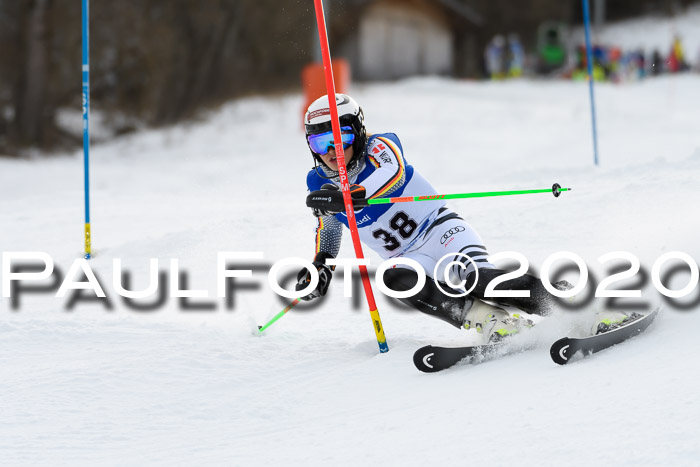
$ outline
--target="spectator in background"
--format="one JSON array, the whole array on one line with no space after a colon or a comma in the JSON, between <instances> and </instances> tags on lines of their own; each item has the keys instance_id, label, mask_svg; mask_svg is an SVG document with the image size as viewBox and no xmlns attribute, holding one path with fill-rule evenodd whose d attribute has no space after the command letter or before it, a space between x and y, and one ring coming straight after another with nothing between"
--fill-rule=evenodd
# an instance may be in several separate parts
<instances>
[{"instance_id":1,"label":"spectator in background","mask_svg":"<svg viewBox=\"0 0 700 467\"><path fill-rule=\"evenodd\" d=\"M602 63L607 59L607 53L605 48L597 45L592 48L593 63L592 70L594 80L601 82L606 80L606 70ZM584 81L588 79L588 68L587 51L585 45L581 45L577 47L576 61L576 65L571 75L572 79L576 81Z\"/></svg>"},{"instance_id":2,"label":"spectator in background","mask_svg":"<svg viewBox=\"0 0 700 467\"><path fill-rule=\"evenodd\" d=\"M679 72L687 71L689 68L687 63L685 59L685 56L680 36L676 35L674 39L670 55L669 56L668 63L669 71L674 73Z\"/></svg>"},{"instance_id":3,"label":"spectator in background","mask_svg":"<svg viewBox=\"0 0 700 467\"><path fill-rule=\"evenodd\" d=\"M646 77L646 59L644 50L640 48L636 53L636 59L638 78L642 79Z\"/></svg>"},{"instance_id":4,"label":"spectator in background","mask_svg":"<svg viewBox=\"0 0 700 467\"><path fill-rule=\"evenodd\" d=\"M593 67L593 77L595 81L606 81L609 76L609 48L603 45L592 45Z\"/></svg>"},{"instance_id":5,"label":"spectator in background","mask_svg":"<svg viewBox=\"0 0 700 467\"><path fill-rule=\"evenodd\" d=\"M644 52L641 48L637 50L629 51L623 54L620 63L620 76L623 81L639 81L644 79L646 74L645 69L645 59Z\"/></svg>"},{"instance_id":6,"label":"spectator in background","mask_svg":"<svg viewBox=\"0 0 700 467\"><path fill-rule=\"evenodd\" d=\"M505 39L500 35L496 35L487 45L484 53L487 72L491 79L495 80L504 78L506 69L504 64L506 52L505 49Z\"/></svg>"},{"instance_id":7,"label":"spectator in background","mask_svg":"<svg viewBox=\"0 0 700 467\"><path fill-rule=\"evenodd\" d=\"M612 81L617 83L621 81L621 62L623 57L621 48L613 46L606 49L606 73L608 80Z\"/></svg>"},{"instance_id":8,"label":"spectator in background","mask_svg":"<svg viewBox=\"0 0 700 467\"><path fill-rule=\"evenodd\" d=\"M524 67L525 57L524 49L517 34L511 33L508 37L508 67L507 69L509 77L518 77L522 76Z\"/></svg>"},{"instance_id":9,"label":"spectator in background","mask_svg":"<svg viewBox=\"0 0 700 467\"><path fill-rule=\"evenodd\" d=\"M636 52L627 52L622 54L619 63L619 73L620 81L631 81L638 80Z\"/></svg>"},{"instance_id":10,"label":"spectator in background","mask_svg":"<svg viewBox=\"0 0 700 467\"><path fill-rule=\"evenodd\" d=\"M582 81L586 79L586 51L585 46L580 45L576 48L575 63L574 68L572 72L572 79L576 81Z\"/></svg>"}]
</instances>

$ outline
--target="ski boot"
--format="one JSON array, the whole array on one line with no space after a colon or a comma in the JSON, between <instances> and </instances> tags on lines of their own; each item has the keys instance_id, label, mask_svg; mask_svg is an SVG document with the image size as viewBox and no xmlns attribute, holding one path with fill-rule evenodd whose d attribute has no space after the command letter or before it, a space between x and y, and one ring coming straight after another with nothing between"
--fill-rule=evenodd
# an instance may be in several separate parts
<instances>
[{"instance_id":1,"label":"ski boot","mask_svg":"<svg viewBox=\"0 0 700 467\"><path fill-rule=\"evenodd\" d=\"M594 335L600 334L620 327L630 322L635 321L644 316L644 315L634 312L630 314L618 311L614 311L604 310L596 314L596 319L591 331L593 336Z\"/></svg>"},{"instance_id":2,"label":"ski boot","mask_svg":"<svg viewBox=\"0 0 700 467\"><path fill-rule=\"evenodd\" d=\"M495 343L500 341L519 332L522 328L530 328L535 325L531 320L524 318L519 314L510 314L505 310L477 299L475 299L466 314L463 327L468 330L474 328L480 334L486 334L486 341L489 343Z\"/></svg>"}]
</instances>

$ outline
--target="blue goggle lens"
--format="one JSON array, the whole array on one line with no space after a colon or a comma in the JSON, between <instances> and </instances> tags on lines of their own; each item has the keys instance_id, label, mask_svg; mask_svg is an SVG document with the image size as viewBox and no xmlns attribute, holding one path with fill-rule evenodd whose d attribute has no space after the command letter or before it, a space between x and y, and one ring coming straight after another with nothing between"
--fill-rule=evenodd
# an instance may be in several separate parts
<instances>
[{"instance_id":1,"label":"blue goggle lens","mask_svg":"<svg viewBox=\"0 0 700 467\"><path fill-rule=\"evenodd\" d=\"M320 155L323 155L327 154L330 148L334 148L334 140L332 130L324 133L309 135L307 138L310 147L313 152ZM355 136L351 126L345 126L341 128L341 135L344 149L348 148L354 143Z\"/></svg>"}]
</instances>

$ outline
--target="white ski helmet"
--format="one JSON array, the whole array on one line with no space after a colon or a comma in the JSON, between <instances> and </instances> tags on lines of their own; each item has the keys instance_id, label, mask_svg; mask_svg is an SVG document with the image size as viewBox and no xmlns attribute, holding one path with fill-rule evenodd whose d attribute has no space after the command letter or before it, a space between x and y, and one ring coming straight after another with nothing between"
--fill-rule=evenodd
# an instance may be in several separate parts
<instances>
[{"instance_id":1,"label":"white ski helmet","mask_svg":"<svg viewBox=\"0 0 700 467\"><path fill-rule=\"evenodd\" d=\"M353 159L345 164L348 170L352 169L362 157L367 139L366 131L364 123L364 115L362 109L354 99L345 94L337 93L336 98L340 126L350 126L353 130L355 137L354 141L352 145L354 153ZM307 110L304 118L305 130L308 145L308 135L323 133L332 130L328 96L324 95L311 103ZM320 157L309 147L314 159L324 165Z\"/></svg>"}]
</instances>

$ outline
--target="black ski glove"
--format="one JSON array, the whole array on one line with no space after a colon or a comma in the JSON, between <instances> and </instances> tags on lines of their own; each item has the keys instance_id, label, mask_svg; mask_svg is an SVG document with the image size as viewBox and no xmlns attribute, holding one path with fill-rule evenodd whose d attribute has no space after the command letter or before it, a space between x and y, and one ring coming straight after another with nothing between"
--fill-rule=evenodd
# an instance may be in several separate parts
<instances>
[{"instance_id":1,"label":"black ski glove","mask_svg":"<svg viewBox=\"0 0 700 467\"><path fill-rule=\"evenodd\" d=\"M319 282L315 290L314 290L309 294L300 298L301 300L308 301L325 295L328 289L332 276L332 271L331 267L320 261L315 261L311 264L317 269L319 276ZM296 290L298 291L304 289L308 285L311 280L311 275L307 268L304 268L298 272Z\"/></svg>"},{"instance_id":2,"label":"black ski glove","mask_svg":"<svg viewBox=\"0 0 700 467\"><path fill-rule=\"evenodd\" d=\"M320 190L313 191L306 197L306 205L311 208L313 213L316 217L320 217L345 212L345 208L342 191L338 185L327 183L322 186ZM359 185L353 184L350 187L350 192L353 199L353 205L355 209L363 208L368 206L367 202L365 199L366 193L365 188Z\"/></svg>"}]
</instances>

